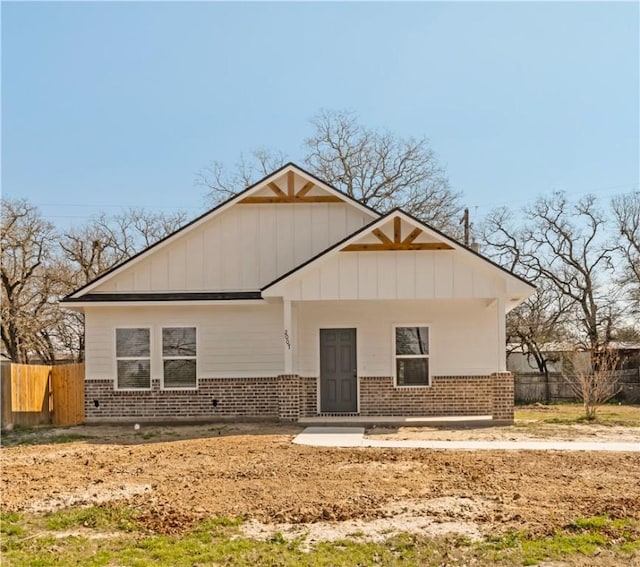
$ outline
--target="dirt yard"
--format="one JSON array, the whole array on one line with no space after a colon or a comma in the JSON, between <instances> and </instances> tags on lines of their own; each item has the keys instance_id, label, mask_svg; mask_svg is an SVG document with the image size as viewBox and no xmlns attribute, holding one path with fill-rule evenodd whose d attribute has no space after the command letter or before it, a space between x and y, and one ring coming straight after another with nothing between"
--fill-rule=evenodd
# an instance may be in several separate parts
<instances>
[{"instance_id":1,"label":"dirt yard","mask_svg":"<svg viewBox=\"0 0 640 567\"><path fill-rule=\"evenodd\" d=\"M300 427L270 424L212 425L164 427L143 425L138 431L131 426L104 427L90 426L41 431L34 437L14 435L21 444L0 450L2 470L2 510L36 512L98 503L127 504L137 509L149 528L161 533L179 533L190 528L197 520L214 516L243 517L246 534L258 538L277 532L308 537L309 542L350 536L376 540L406 531L430 534L460 533L472 539L521 529L537 535L549 534L580 517L640 518L640 454L610 453L511 452L487 451L482 453L404 449L333 449L296 446L290 442ZM530 427L515 427L476 430L404 429L372 429L367 435L404 438L536 438ZM557 436L565 439L574 427L592 428L573 436L592 439L640 440L639 427L555 425Z\"/></svg>"}]
</instances>

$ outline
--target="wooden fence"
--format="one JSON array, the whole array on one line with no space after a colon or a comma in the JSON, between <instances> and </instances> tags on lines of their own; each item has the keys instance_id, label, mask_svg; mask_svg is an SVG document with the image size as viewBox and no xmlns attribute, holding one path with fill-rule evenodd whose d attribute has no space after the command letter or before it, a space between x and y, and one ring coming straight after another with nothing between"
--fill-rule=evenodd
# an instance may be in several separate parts
<instances>
[{"instance_id":1,"label":"wooden fence","mask_svg":"<svg viewBox=\"0 0 640 567\"><path fill-rule=\"evenodd\" d=\"M1 381L1 411L0 418L2 430L17 425L28 426L50 424L64 426L80 424L84 421L84 364L46 365L26 365L3 363Z\"/></svg>"},{"instance_id":2,"label":"wooden fence","mask_svg":"<svg viewBox=\"0 0 640 567\"><path fill-rule=\"evenodd\" d=\"M515 401L520 402L565 402L576 401L576 395L570 384L562 374L556 373L550 373L547 379L544 374L532 373L515 374ZM640 369L616 370L617 380L620 390L615 399L626 403L640 403Z\"/></svg>"}]
</instances>

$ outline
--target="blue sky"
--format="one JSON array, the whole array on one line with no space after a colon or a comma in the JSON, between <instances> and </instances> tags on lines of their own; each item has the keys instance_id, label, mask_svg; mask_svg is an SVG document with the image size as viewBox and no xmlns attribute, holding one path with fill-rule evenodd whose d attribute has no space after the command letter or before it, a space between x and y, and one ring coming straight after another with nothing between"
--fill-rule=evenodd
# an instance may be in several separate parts
<instances>
[{"instance_id":1,"label":"blue sky","mask_svg":"<svg viewBox=\"0 0 640 567\"><path fill-rule=\"evenodd\" d=\"M447 170L452 186L464 194L464 201L478 218L495 205L518 205L557 188L576 196L592 191L604 200L640 186L639 4L631 2L379 3L127 3L18 3L2 2L2 196L29 199L55 224L81 223L97 212L113 213L129 205L167 211L185 209L194 217L204 206L202 189L195 185L196 173L215 159L232 165L242 153L261 146L285 152L294 161L302 159L302 141L310 132L309 119L322 108L355 110L367 126L387 129L401 136L428 137Z\"/></svg>"}]
</instances>

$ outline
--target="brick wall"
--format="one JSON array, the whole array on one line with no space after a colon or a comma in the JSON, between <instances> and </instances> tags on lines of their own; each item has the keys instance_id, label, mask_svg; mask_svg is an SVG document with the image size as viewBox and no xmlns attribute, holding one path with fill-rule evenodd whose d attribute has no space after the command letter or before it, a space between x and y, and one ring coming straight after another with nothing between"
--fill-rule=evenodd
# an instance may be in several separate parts
<instances>
[{"instance_id":1,"label":"brick wall","mask_svg":"<svg viewBox=\"0 0 640 567\"><path fill-rule=\"evenodd\" d=\"M85 413L87 421L109 420L115 418L140 418L155 419L236 417L277 419L279 415L277 380L274 376L263 378L217 378L199 379L197 391L183 391L161 390L159 380L152 380L150 391L114 391L112 380L88 380L85 384ZM95 406L94 400L98 400L99 406ZM214 408L213 400L217 400L217 404Z\"/></svg>"},{"instance_id":2,"label":"brick wall","mask_svg":"<svg viewBox=\"0 0 640 567\"><path fill-rule=\"evenodd\" d=\"M495 421L513 422L514 418L514 380L512 372L499 372L491 375L493 386L493 405L492 414Z\"/></svg>"},{"instance_id":3,"label":"brick wall","mask_svg":"<svg viewBox=\"0 0 640 567\"><path fill-rule=\"evenodd\" d=\"M301 417L317 416L317 379L313 377L300 377L296 375L282 375L277 377L251 378L211 378L199 380L199 388L195 391L181 391L161 390L159 380L152 380L152 390L131 392L113 390L113 380L90 380L86 382L85 411L87 421L106 421L115 419L175 419L258 418L294 421ZM513 421L514 387L512 373L505 372L484 376L438 376L433 378L431 388L395 388L393 377L359 377L360 416L407 416L492 415L496 421ZM95 399L100 403L96 408Z\"/></svg>"},{"instance_id":4,"label":"brick wall","mask_svg":"<svg viewBox=\"0 0 640 567\"><path fill-rule=\"evenodd\" d=\"M438 376L432 378L432 386L427 388L418 387L394 388L394 377L360 377L360 414L366 416L436 416L459 415L491 415L493 408L492 400L493 396L492 379L488 376L458 376L452 377Z\"/></svg>"},{"instance_id":5,"label":"brick wall","mask_svg":"<svg viewBox=\"0 0 640 567\"><path fill-rule=\"evenodd\" d=\"M279 375L277 381L278 418L284 421L296 421L300 414L300 378L296 375Z\"/></svg>"},{"instance_id":6,"label":"brick wall","mask_svg":"<svg viewBox=\"0 0 640 567\"><path fill-rule=\"evenodd\" d=\"M300 377L300 417L312 417L317 415L317 410L318 406L317 399L318 386L317 385L317 377Z\"/></svg>"}]
</instances>

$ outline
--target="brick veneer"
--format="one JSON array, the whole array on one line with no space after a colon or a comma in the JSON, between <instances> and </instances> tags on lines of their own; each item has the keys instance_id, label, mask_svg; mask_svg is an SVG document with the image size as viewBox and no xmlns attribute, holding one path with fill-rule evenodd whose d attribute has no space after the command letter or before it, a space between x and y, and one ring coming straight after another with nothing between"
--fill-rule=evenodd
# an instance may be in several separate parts
<instances>
[{"instance_id":1,"label":"brick veneer","mask_svg":"<svg viewBox=\"0 0 640 567\"><path fill-rule=\"evenodd\" d=\"M277 379L277 394L279 415L279 419L286 421L296 421L300 415L300 378L296 375L280 375Z\"/></svg>"},{"instance_id":2,"label":"brick veneer","mask_svg":"<svg viewBox=\"0 0 640 567\"><path fill-rule=\"evenodd\" d=\"M494 421L513 422L514 418L514 399L515 395L514 388L514 378L512 372L499 372L491 375L493 386L493 406L492 413Z\"/></svg>"},{"instance_id":3,"label":"brick veneer","mask_svg":"<svg viewBox=\"0 0 640 567\"><path fill-rule=\"evenodd\" d=\"M197 391L161 390L159 380L152 380L151 391L114 391L112 380L90 380L86 381L85 412L87 421L107 421L115 419L175 419L258 418L294 421L301 417L317 416L317 379L313 377L300 377L296 375L283 375L276 377L252 378L211 378L199 380ZM486 376L433 376L431 387L395 388L393 377L359 377L360 416L407 416L492 415L495 421L513 422L514 390L513 375L508 372L501 372Z\"/></svg>"},{"instance_id":4,"label":"brick veneer","mask_svg":"<svg viewBox=\"0 0 640 567\"><path fill-rule=\"evenodd\" d=\"M393 377L360 377L360 414L367 416L410 416L491 415L493 393L491 376L437 376L432 378L432 387L413 387L395 388Z\"/></svg>"},{"instance_id":5,"label":"brick veneer","mask_svg":"<svg viewBox=\"0 0 640 567\"><path fill-rule=\"evenodd\" d=\"M318 404L317 399L318 401L317 392L318 394L317 378L315 377L300 377L300 417L312 417L317 415Z\"/></svg>"},{"instance_id":6,"label":"brick veneer","mask_svg":"<svg viewBox=\"0 0 640 567\"><path fill-rule=\"evenodd\" d=\"M198 380L198 389L190 391L161 390L159 380L152 380L151 390L141 391L115 391L112 380L87 380L85 384L85 414L87 421L107 421L114 418L140 418L155 419L235 417L279 419L279 405L277 385L277 378L273 377L264 378L207 378ZM98 400L100 407L95 407L94 400ZM213 399L217 400L217 407L213 405Z\"/></svg>"}]
</instances>

